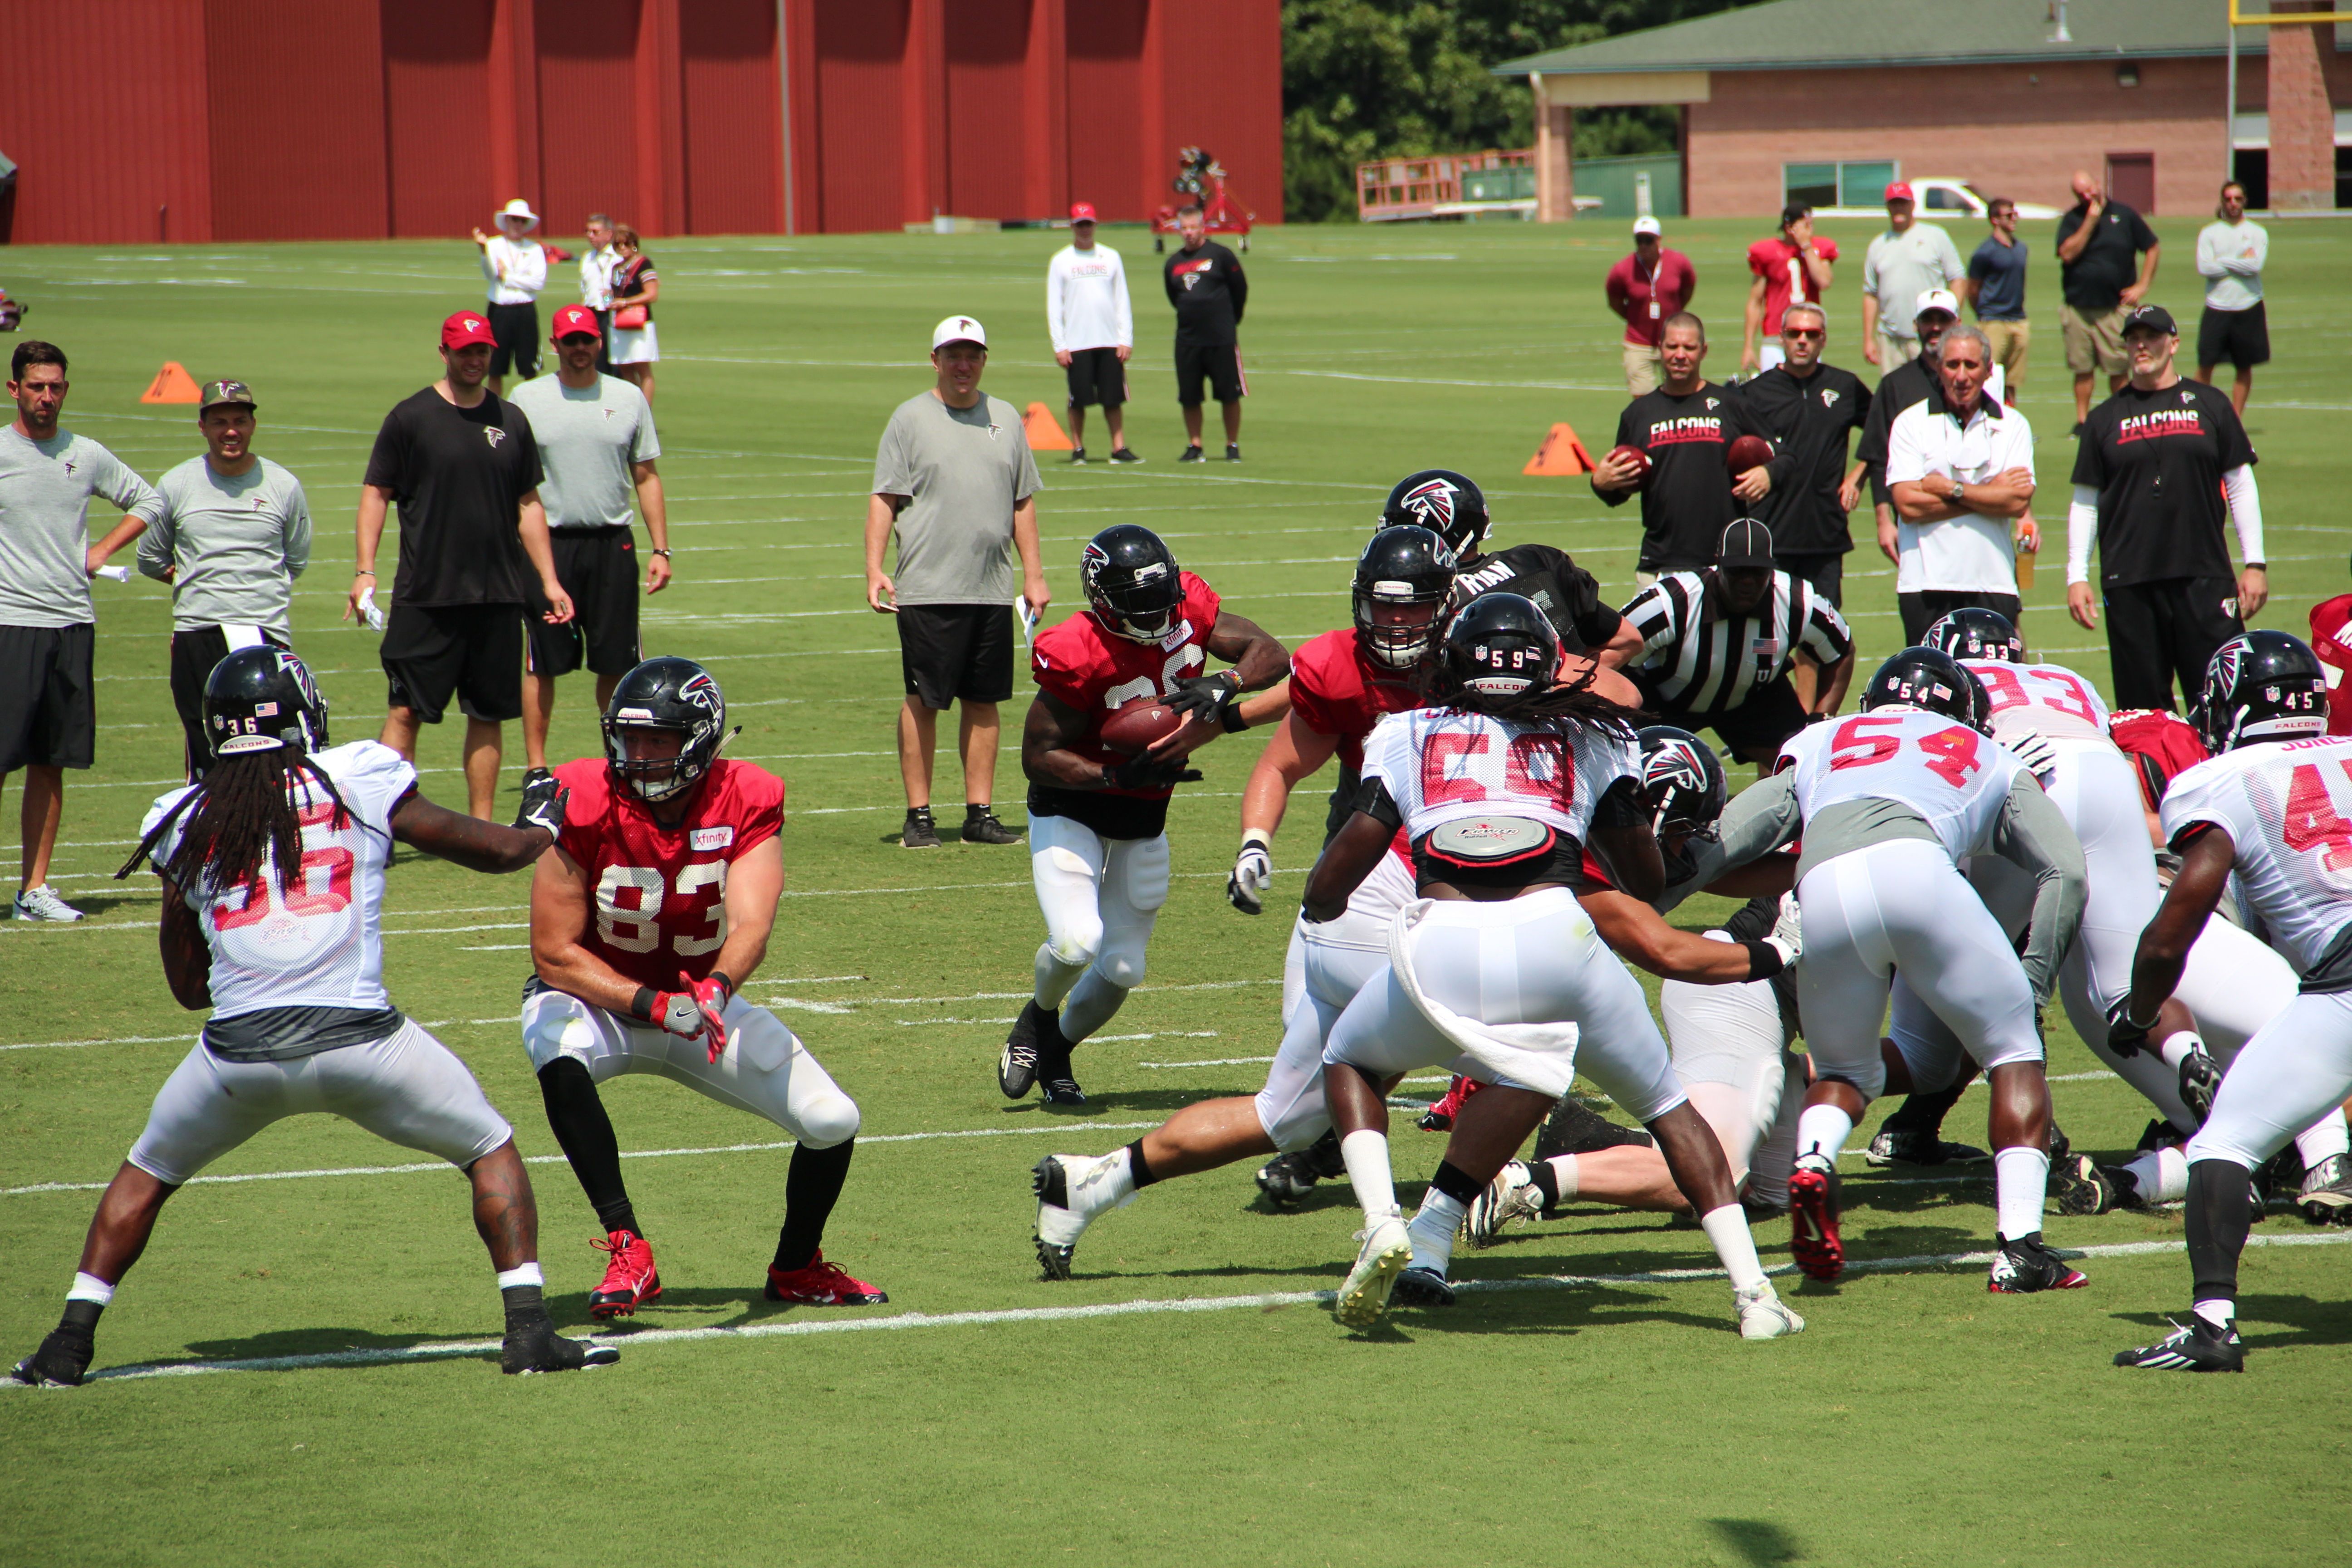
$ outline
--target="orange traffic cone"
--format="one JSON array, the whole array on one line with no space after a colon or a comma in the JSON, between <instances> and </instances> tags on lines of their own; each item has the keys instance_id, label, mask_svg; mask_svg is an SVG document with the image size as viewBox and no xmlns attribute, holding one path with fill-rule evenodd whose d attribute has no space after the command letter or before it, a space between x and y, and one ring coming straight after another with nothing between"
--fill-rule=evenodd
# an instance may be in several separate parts
<instances>
[{"instance_id":1,"label":"orange traffic cone","mask_svg":"<svg viewBox=\"0 0 2352 1568\"><path fill-rule=\"evenodd\" d=\"M166 362L139 400L143 404L194 404L200 401L200 389L183 365L176 362Z\"/></svg>"},{"instance_id":2,"label":"orange traffic cone","mask_svg":"<svg viewBox=\"0 0 2352 1568\"><path fill-rule=\"evenodd\" d=\"M1042 402L1033 402L1027 405L1024 422L1025 435L1033 451L1069 451L1075 449L1075 444L1064 430L1049 405Z\"/></svg>"},{"instance_id":3,"label":"orange traffic cone","mask_svg":"<svg viewBox=\"0 0 2352 1568\"><path fill-rule=\"evenodd\" d=\"M1561 422L1554 424L1536 452L1522 471L1528 476L1573 477L1593 471L1597 465L1584 447L1570 425Z\"/></svg>"}]
</instances>

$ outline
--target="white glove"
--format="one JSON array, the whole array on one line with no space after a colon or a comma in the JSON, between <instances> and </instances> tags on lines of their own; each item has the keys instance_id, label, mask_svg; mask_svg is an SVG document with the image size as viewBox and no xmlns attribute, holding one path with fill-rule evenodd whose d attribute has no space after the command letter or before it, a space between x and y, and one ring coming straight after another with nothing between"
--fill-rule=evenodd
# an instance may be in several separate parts
<instances>
[{"instance_id":1,"label":"white glove","mask_svg":"<svg viewBox=\"0 0 2352 1568\"><path fill-rule=\"evenodd\" d=\"M1801 916L1796 893L1792 890L1781 895L1780 915L1772 931L1766 940L1771 945L1781 952L1786 962L1792 965L1802 952Z\"/></svg>"},{"instance_id":2,"label":"white glove","mask_svg":"<svg viewBox=\"0 0 2352 1568\"><path fill-rule=\"evenodd\" d=\"M2055 757L2054 749L2048 739L2036 731L2021 729L2003 740L2000 743L2028 767L2029 771L2039 776L2046 774L2054 767Z\"/></svg>"},{"instance_id":3,"label":"white glove","mask_svg":"<svg viewBox=\"0 0 2352 1568\"><path fill-rule=\"evenodd\" d=\"M1265 893L1270 883L1273 872L1268 847L1264 840L1253 836L1244 841L1230 877L1226 891L1229 900L1241 912L1255 915L1262 912Z\"/></svg>"}]
</instances>

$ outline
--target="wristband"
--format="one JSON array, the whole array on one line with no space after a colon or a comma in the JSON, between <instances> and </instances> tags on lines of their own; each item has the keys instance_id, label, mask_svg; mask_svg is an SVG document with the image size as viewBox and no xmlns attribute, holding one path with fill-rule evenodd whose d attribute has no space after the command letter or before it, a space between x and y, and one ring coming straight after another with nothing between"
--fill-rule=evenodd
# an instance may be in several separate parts
<instances>
[{"instance_id":1,"label":"wristband","mask_svg":"<svg viewBox=\"0 0 2352 1568\"><path fill-rule=\"evenodd\" d=\"M1230 699L1223 706L1220 720L1223 731L1227 733L1237 733L1250 727L1249 721L1241 713L1237 691L1234 699Z\"/></svg>"},{"instance_id":2,"label":"wristband","mask_svg":"<svg viewBox=\"0 0 2352 1568\"><path fill-rule=\"evenodd\" d=\"M1740 943L1747 951L1750 961L1750 973L1747 977L1748 981L1768 979L1779 974L1788 966L1780 949L1762 940L1748 939Z\"/></svg>"},{"instance_id":3,"label":"wristband","mask_svg":"<svg viewBox=\"0 0 2352 1568\"><path fill-rule=\"evenodd\" d=\"M707 977L719 985L726 999L730 1000L737 991L736 984L726 974L714 969Z\"/></svg>"},{"instance_id":4,"label":"wristband","mask_svg":"<svg viewBox=\"0 0 2352 1568\"><path fill-rule=\"evenodd\" d=\"M364 575L373 577L378 574L372 569L355 569L354 575Z\"/></svg>"},{"instance_id":5,"label":"wristband","mask_svg":"<svg viewBox=\"0 0 2352 1568\"><path fill-rule=\"evenodd\" d=\"M655 1005L657 994L652 986L640 985L630 1005L630 1012L634 1017L649 1022L653 1020Z\"/></svg>"}]
</instances>

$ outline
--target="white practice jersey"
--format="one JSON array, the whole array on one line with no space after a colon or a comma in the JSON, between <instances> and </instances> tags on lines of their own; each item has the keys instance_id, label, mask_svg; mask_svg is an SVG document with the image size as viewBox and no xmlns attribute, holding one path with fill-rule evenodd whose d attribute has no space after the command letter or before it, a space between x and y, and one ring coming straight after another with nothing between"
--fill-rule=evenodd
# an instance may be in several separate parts
<instances>
[{"instance_id":1,"label":"white practice jersey","mask_svg":"<svg viewBox=\"0 0 2352 1568\"><path fill-rule=\"evenodd\" d=\"M2183 831L2200 822L2218 826L2229 834L2235 848L2235 875L2242 904L2265 926L2271 943L2301 976L2310 977L2352 918L2352 738L2328 738L2243 747L2199 763L2176 776L2162 801L2162 821L2168 840L2178 843Z\"/></svg>"},{"instance_id":2,"label":"white practice jersey","mask_svg":"<svg viewBox=\"0 0 2352 1568\"><path fill-rule=\"evenodd\" d=\"M1507 815L1539 821L1582 844L1599 799L1619 778L1639 779L1641 763L1634 739L1579 723L1525 725L1457 709L1429 708L1384 715L1366 741L1362 777L1381 780L1402 816L1405 833L1414 843L1445 822Z\"/></svg>"},{"instance_id":3,"label":"white practice jersey","mask_svg":"<svg viewBox=\"0 0 2352 1568\"><path fill-rule=\"evenodd\" d=\"M1908 807L1926 822L1954 859L1984 847L2002 811L2012 782L2024 766L2013 755L1968 725L1924 709L1885 708L1802 730L1784 745L1780 755L1792 769L1791 785L1801 818L1809 825L1832 805L1861 799L1884 799Z\"/></svg>"},{"instance_id":4,"label":"white practice jersey","mask_svg":"<svg viewBox=\"0 0 2352 1568\"><path fill-rule=\"evenodd\" d=\"M335 805L312 781L303 781L301 868L281 890L275 883L274 858L266 860L260 879L245 886L217 891L201 883L180 889L198 915L211 951L210 984L215 1020L263 1009L296 1006L383 1009L392 1005L383 985L380 921L386 869L393 848L388 816L415 784L415 769L396 752L372 740L320 751L310 760L332 780L352 815L341 830L332 826ZM190 791L182 788L159 798L142 824L142 836ZM185 815L154 848L158 865L167 861L184 830Z\"/></svg>"},{"instance_id":5,"label":"white practice jersey","mask_svg":"<svg viewBox=\"0 0 2352 1568\"><path fill-rule=\"evenodd\" d=\"M2013 664L2000 660L1975 659L1958 661L1984 682L1991 700L1991 723L1994 739L2005 742L2020 731L2033 731L2052 739L2107 741L2108 710L2090 682L2074 672L2055 664Z\"/></svg>"}]
</instances>

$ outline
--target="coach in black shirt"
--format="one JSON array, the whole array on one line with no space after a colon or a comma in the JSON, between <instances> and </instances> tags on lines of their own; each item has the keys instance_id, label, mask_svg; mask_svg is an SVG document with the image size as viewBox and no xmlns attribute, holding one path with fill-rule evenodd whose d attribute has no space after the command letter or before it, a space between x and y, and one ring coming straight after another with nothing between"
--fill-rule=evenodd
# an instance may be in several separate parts
<instances>
[{"instance_id":1,"label":"coach in black shirt","mask_svg":"<svg viewBox=\"0 0 2352 1568\"><path fill-rule=\"evenodd\" d=\"M1237 344L1237 328L1247 303L1247 281L1240 262L1230 249L1207 238L1204 214L1197 205L1187 205L1178 212L1182 243L1163 266L1163 283L1177 314L1175 361L1180 402L1190 444L1179 462L1202 462L1202 384L1204 380L1222 408L1228 462L1240 462L1241 399L1247 393Z\"/></svg>"},{"instance_id":2,"label":"coach in black shirt","mask_svg":"<svg viewBox=\"0 0 2352 1568\"><path fill-rule=\"evenodd\" d=\"M1853 549L1848 517L1857 502L1864 466L1858 460L1848 466L1849 437L1864 426L1873 405L1873 394L1854 374L1822 361L1828 318L1819 304L1804 303L1789 306L1781 326L1782 362L1740 386L1740 396L1754 422L1789 460L1788 481L1775 484L1754 513L1774 534L1777 568L1805 580L1833 605L1842 605L1843 556Z\"/></svg>"},{"instance_id":3,"label":"coach in black shirt","mask_svg":"<svg viewBox=\"0 0 2352 1568\"><path fill-rule=\"evenodd\" d=\"M1701 370L1706 348L1704 323L1686 310L1666 319L1659 338L1664 377L1659 389L1634 399L1621 416L1615 445L1637 447L1648 454L1652 468L1645 486L1633 464L1604 456L1590 479L1594 494L1612 509L1641 489L1643 535L1637 562L1637 583L1645 587L1663 573L1701 569L1711 563L1723 531L1738 514L1738 504L1757 505L1795 466L1785 452L1732 482L1727 464L1727 447L1738 436L1764 433L1755 426L1741 400L1729 388L1705 381Z\"/></svg>"},{"instance_id":4,"label":"coach in black shirt","mask_svg":"<svg viewBox=\"0 0 2352 1568\"><path fill-rule=\"evenodd\" d=\"M2122 334L2131 366L2128 384L2090 412L2079 439L2068 528L2068 608L2087 630L2098 626L2088 562L2095 541L2100 556L2100 592L2106 608L2116 709L2170 709L2176 673L2185 700L2194 702L2211 656L2268 598L2260 503L2252 468L2257 458L2225 391L2179 376L2173 363L2179 343L2174 320L2163 307L2142 305L2126 316ZM2245 563L2233 583L2222 531L2225 514L2234 521Z\"/></svg>"},{"instance_id":5,"label":"coach in black shirt","mask_svg":"<svg viewBox=\"0 0 2352 1568\"><path fill-rule=\"evenodd\" d=\"M462 310L445 321L440 339L445 377L395 405L383 421L367 466L357 520L357 566L345 618L366 614L377 585L376 556L389 505L399 506L401 524L397 574L379 657L389 679L389 710L381 742L414 763L420 725L439 722L453 691L468 720L464 755L470 810L478 818L492 815L502 746L502 722L521 716L523 616L533 574L551 607L544 616L552 625L570 621L573 606L555 574L546 520L536 490L544 475L528 417L483 386L495 341L484 317Z\"/></svg>"}]
</instances>

